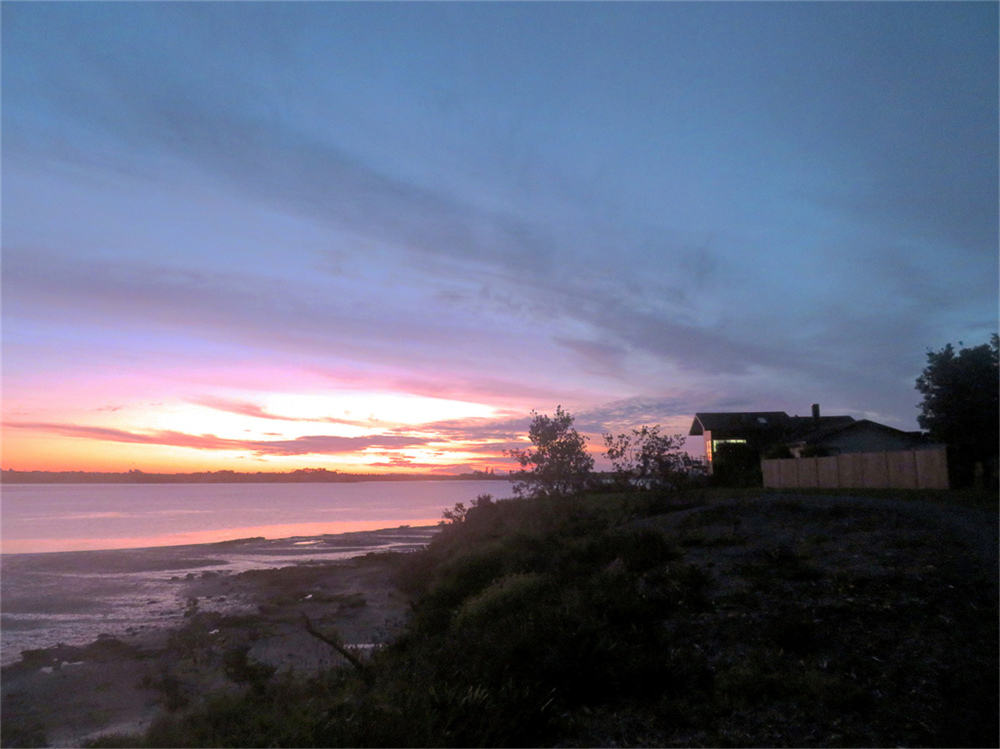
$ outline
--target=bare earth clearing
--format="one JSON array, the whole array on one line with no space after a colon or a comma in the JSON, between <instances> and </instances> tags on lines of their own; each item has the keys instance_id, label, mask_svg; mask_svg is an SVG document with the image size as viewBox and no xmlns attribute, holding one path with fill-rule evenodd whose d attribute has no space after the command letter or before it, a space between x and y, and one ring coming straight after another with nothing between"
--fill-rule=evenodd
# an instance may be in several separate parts
<instances>
[{"instance_id":1,"label":"bare earth clearing","mask_svg":"<svg viewBox=\"0 0 1000 749\"><path fill-rule=\"evenodd\" d=\"M707 669L728 675L717 691L732 690L730 713L723 727L704 733L694 704L688 721L678 714L668 735L642 711L596 714L581 721L563 745L842 745L838 735L879 743L881 721L891 721L890 734L904 729L911 745L934 743L929 725L952 725L960 738L964 725L996 724L996 703L954 705L942 700L940 683L997 676L997 513L918 500L771 495L760 498L716 501L636 521L662 530L684 550L684 559L710 575L710 609L689 620L669 623L678 641L705 651ZM38 650L2 673L3 746L75 746L100 733L142 731L160 710L182 710L212 689L245 689L280 672L308 673L347 661L306 631L304 615L321 631L357 647L388 642L404 624L409 602L393 587L394 570L406 556L381 556L185 580L189 609L184 628L119 639L105 638L88 647ZM804 703L829 698L828 691L838 692L827 713ZM741 659L747 659L747 684L739 681Z\"/></svg>"}]
</instances>

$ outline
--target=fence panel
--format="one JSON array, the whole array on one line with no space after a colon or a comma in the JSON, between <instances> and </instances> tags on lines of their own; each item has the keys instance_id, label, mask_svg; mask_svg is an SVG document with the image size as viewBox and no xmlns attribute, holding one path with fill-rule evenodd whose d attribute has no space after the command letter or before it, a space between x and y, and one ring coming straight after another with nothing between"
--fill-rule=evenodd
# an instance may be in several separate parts
<instances>
[{"instance_id":1,"label":"fence panel","mask_svg":"<svg viewBox=\"0 0 1000 749\"><path fill-rule=\"evenodd\" d=\"M779 488L798 488L798 473L796 464L792 461L784 460L779 461L780 477Z\"/></svg>"},{"instance_id":2,"label":"fence panel","mask_svg":"<svg viewBox=\"0 0 1000 749\"><path fill-rule=\"evenodd\" d=\"M865 488L884 488L889 487L888 461L885 452L875 452L873 453L861 453L862 473L862 486Z\"/></svg>"},{"instance_id":3,"label":"fence panel","mask_svg":"<svg viewBox=\"0 0 1000 749\"><path fill-rule=\"evenodd\" d=\"M837 456L816 458L817 468L817 486L820 488L840 488L839 471L838 464L839 460Z\"/></svg>"},{"instance_id":4,"label":"fence panel","mask_svg":"<svg viewBox=\"0 0 1000 749\"><path fill-rule=\"evenodd\" d=\"M897 488L902 489L925 488L945 489L949 488L946 449L942 447L923 450L844 454L835 457L763 460L761 464L765 487L783 489L806 488Z\"/></svg>"},{"instance_id":5,"label":"fence panel","mask_svg":"<svg viewBox=\"0 0 1000 749\"><path fill-rule=\"evenodd\" d=\"M889 486L893 488L914 489L918 487L915 452L911 451L886 452L888 466Z\"/></svg>"},{"instance_id":6,"label":"fence panel","mask_svg":"<svg viewBox=\"0 0 1000 749\"><path fill-rule=\"evenodd\" d=\"M796 459L798 475L798 488L818 488L817 462L818 458L802 458L797 460Z\"/></svg>"},{"instance_id":7,"label":"fence panel","mask_svg":"<svg viewBox=\"0 0 1000 749\"><path fill-rule=\"evenodd\" d=\"M859 488L863 487L863 479L861 454L844 454L837 456L839 481L839 488Z\"/></svg>"},{"instance_id":8,"label":"fence panel","mask_svg":"<svg viewBox=\"0 0 1000 749\"><path fill-rule=\"evenodd\" d=\"M763 460L762 465L763 483L764 487L773 488L781 488L781 461L775 460Z\"/></svg>"},{"instance_id":9,"label":"fence panel","mask_svg":"<svg viewBox=\"0 0 1000 749\"><path fill-rule=\"evenodd\" d=\"M940 449L915 451L916 472L918 481L918 488L949 489L947 458L947 452L945 448Z\"/></svg>"}]
</instances>

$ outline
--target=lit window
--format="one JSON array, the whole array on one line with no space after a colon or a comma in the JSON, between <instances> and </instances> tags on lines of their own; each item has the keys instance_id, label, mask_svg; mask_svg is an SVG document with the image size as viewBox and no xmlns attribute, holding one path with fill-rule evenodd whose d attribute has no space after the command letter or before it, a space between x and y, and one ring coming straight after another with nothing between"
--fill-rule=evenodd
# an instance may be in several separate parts
<instances>
[{"instance_id":1,"label":"lit window","mask_svg":"<svg viewBox=\"0 0 1000 749\"><path fill-rule=\"evenodd\" d=\"M719 440L712 440L711 445L708 451L708 459L711 461L714 454L718 448L719 445L728 444L746 444L747 440L745 439L721 439Z\"/></svg>"}]
</instances>

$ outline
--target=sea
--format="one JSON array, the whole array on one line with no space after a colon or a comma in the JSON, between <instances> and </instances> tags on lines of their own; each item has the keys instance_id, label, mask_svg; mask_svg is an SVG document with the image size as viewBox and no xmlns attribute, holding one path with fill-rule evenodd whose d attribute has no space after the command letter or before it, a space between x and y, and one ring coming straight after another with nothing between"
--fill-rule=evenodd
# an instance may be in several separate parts
<instances>
[{"instance_id":1,"label":"sea","mask_svg":"<svg viewBox=\"0 0 1000 749\"><path fill-rule=\"evenodd\" d=\"M0 666L16 662L24 649L88 644L101 635L121 636L180 622L184 604L177 581L206 573L231 573L311 562L341 560L375 551L416 549L426 544L436 531L444 510L487 493L500 500L512 494L506 481L424 481L341 483L179 484L3 484L0 496Z\"/></svg>"}]
</instances>

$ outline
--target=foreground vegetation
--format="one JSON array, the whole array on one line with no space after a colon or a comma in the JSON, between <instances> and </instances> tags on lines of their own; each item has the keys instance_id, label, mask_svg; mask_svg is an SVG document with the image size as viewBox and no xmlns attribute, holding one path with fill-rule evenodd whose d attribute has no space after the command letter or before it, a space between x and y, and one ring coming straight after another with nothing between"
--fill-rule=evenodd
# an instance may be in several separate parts
<instances>
[{"instance_id":1,"label":"foreground vegetation","mask_svg":"<svg viewBox=\"0 0 1000 749\"><path fill-rule=\"evenodd\" d=\"M757 496L728 499L645 492L494 502L486 498L457 513L425 551L382 559L397 566L399 584L414 597L412 616L402 637L369 657L311 678L281 677L243 662L231 674L240 687L202 696L156 722L145 736L106 736L93 746L670 746L997 746L997 570L939 522L902 511L896 503ZM917 498L909 504L942 511L990 516L970 508L945 508Z\"/></svg>"}]
</instances>

